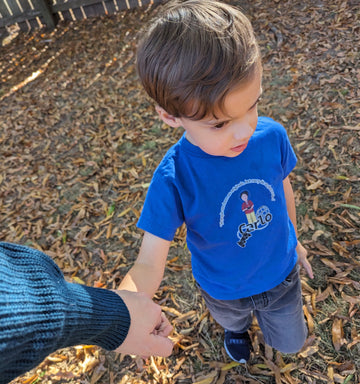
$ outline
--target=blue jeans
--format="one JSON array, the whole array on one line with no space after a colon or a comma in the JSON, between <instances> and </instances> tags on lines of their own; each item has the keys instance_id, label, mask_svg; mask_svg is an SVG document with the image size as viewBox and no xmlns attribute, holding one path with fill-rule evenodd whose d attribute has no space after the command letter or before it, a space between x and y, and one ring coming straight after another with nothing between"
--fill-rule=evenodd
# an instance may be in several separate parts
<instances>
[{"instance_id":1,"label":"blue jeans","mask_svg":"<svg viewBox=\"0 0 360 384\"><path fill-rule=\"evenodd\" d=\"M251 326L252 320L252 315L256 316L264 337L265 343L284 353L295 353L301 349L307 337L307 329L304 316L301 289L301 283L299 273L299 267L297 264L285 280L277 286L265 292L252 296L235 300L216 300L199 287L206 304L213 318L224 328L231 331L240 333L244 332Z\"/></svg>"}]
</instances>

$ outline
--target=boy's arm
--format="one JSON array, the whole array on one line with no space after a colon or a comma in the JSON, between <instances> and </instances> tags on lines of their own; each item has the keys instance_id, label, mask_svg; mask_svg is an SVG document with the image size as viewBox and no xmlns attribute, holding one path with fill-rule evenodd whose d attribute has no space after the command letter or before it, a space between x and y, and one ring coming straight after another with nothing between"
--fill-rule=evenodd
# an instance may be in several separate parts
<instances>
[{"instance_id":1,"label":"boy's arm","mask_svg":"<svg viewBox=\"0 0 360 384\"><path fill-rule=\"evenodd\" d=\"M293 191L289 177L287 177L283 180L283 184L286 201L288 214L291 221L294 227L297 236L298 236L297 231L296 213L295 200ZM314 278L311 265L307 259L307 251L298 240L298 244L296 249L298 254L298 259L299 263L303 266L307 273L310 278Z\"/></svg>"},{"instance_id":2,"label":"boy's arm","mask_svg":"<svg viewBox=\"0 0 360 384\"><path fill-rule=\"evenodd\" d=\"M122 281L118 289L140 292L144 292L151 299L159 287L163 277L167 257L171 242L160 238L147 232L145 232L138 257L133 266L126 275Z\"/></svg>"}]
</instances>

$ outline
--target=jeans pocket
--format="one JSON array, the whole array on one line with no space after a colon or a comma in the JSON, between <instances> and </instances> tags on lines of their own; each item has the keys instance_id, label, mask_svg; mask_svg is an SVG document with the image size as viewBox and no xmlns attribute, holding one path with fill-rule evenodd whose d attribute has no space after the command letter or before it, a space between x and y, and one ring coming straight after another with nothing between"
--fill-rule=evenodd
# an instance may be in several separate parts
<instances>
[{"instance_id":1,"label":"jeans pocket","mask_svg":"<svg viewBox=\"0 0 360 384\"><path fill-rule=\"evenodd\" d=\"M295 266L289 274L283 281L280 285L284 287L288 287L292 285L295 281L296 283L298 272L298 264L295 265Z\"/></svg>"},{"instance_id":2,"label":"jeans pocket","mask_svg":"<svg viewBox=\"0 0 360 384\"><path fill-rule=\"evenodd\" d=\"M297 263L288 276L279 285L268 291L268 295L270 300L270 305L276 308L282 307L285 303L291 302L295 300L295 296L299 294L301 298L301 285L298 272L298 266Z\"/></svg>"}]
</instances>

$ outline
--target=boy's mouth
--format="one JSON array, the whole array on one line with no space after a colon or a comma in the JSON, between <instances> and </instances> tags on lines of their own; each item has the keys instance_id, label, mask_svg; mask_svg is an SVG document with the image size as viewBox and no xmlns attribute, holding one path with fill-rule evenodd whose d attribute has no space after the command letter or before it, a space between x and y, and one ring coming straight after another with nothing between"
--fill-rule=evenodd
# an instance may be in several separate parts
<instances>
[{"instance_id":1,"label":"boy's mouth","mask_svg":"<svg viewBox=\"0 0 360 384\"><path fill-rule=\"evenodd\" d=\"M239 153L244 151L246 148L248 144L249 143L247 143L231 148L231 150L235 152L239 152Z\"/></svg>"}]
</instances>

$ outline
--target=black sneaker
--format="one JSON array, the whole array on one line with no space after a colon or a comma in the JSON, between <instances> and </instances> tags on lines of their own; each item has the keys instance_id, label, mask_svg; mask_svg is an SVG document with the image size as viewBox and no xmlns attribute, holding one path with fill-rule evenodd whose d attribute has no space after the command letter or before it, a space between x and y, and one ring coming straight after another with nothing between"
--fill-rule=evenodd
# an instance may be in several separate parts
<instances>
[{"instance_id":1,"label":"black sneaker","mask_svg":"<svg viewBox=\"0 0 360 384\"><path fill-rule=\"evenodd\" d=\"M225 335L224 346L227 353L230 358L235 361L241 363L246 363L249 359L250 355L251 341L248 332L242 333L236 333L231 331L225 330Z\"/></svg>"}]
</instances>

